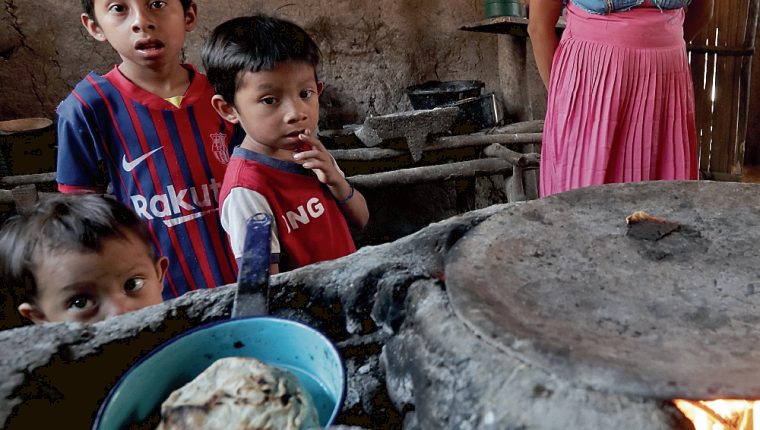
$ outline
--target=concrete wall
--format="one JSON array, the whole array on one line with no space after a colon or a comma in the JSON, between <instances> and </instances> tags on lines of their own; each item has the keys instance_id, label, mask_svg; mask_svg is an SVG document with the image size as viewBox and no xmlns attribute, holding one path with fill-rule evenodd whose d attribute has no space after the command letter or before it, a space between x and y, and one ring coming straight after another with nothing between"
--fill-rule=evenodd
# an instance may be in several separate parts
<instances>
[{"instance_id":1,"label":"concrete wall","mask_svg":"<svg viewBox=\"0 0 760 430\"><path fill-rule=\"evenodd\" d=\"M513 121L543 120L546 112L547 91L540 77L534 58L530 40L526 37L518 37L506 35L498 35L498 39L499 83L500 90L502 91L504 108Z\"/></svg>"},{"instance_id":2,"label":"concrete wall","mask_svg":"<svg viewBox=\"0 0 760 430\"><path fill-rule=\"evenodd\" d=\"M326 130L363 122L368 113L385 114L411 109L405 90L407 86L433 79L442 80L475 79L485 82L484 93L494 91L507 108L506 114L511 121L543 118L543 111L528 100L529 89L541 84L525 38L459 30L461 26L478 22L484 18L483 2L454 2L439 0L376 1L362 0L305 0L290 3L281 1L197 0L200 24L186 38L185 60L200 67L200 49L205 38L216 25L232 17L260 12L278 15L302 25L318 43L323 55L319 75L327 85L321 97L321 129ZM103 74L120 61L109 44L94 41L80 24L80 0L5 0L5 8L0 8L0 120L39 116L53 118L56 106L91 69ZM358 240L359 244L372 244L394 239L413 232L431 222L497 202L504 202L502 183L477 192L473 182L467 180L437 185L384 190L366 194L373 215L371 223ZM394 196L391 207L387 204L389 195Z\"/></svg>"},{"instance_id":3,"label":"concrete wall","mask_svg":"<svg viewBox=\"0 0 760 430\"><path fill-rule=\"evenodd\" d=\"M256 12L274 13L300 24L315 38L324 54L320 77L326 82L326 91L321 99L322 107L321 129L338 128L342 125L361 122L368 112L369 100L374 98L374 107L379 114L411 109L404 90L406 86L430 80L478 79L486 83L486 91L499 90L497 51L497 36L487 34L466 32L458 29L461 25L481 20L484 15L483 2L455 2L439 0L374 1L370 0L302 0L297 2L224 0L197 0L200 24L186 39L186 60L200 66L200 46L213 27L229 18ZM0 120L40 116L52 118L56 106L89 70L105 72L120 60L106 43L95 42L80 25L80 0L6 0L0 11Z\"/></svg>"}]
</instances>

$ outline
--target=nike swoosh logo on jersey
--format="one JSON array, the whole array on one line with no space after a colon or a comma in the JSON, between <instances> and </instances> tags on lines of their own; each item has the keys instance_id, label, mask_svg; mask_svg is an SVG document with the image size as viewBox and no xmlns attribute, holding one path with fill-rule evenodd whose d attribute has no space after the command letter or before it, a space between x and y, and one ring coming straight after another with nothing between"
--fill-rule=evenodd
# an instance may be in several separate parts
<instances>
[{"instance_id":1,"label":"nike swoosh logo on jersey","mask_svg":"<svg viewBox=\"0 0 760 430\"><path fill-rule=\"evenodd\" d=\"M164 148L160 147L149 152L144 154L137 158L131 161L127 161L126 155L124 155L122 161L122 166L125 172L131 172L135 168L154 153Z\"/></svg>"},{"instance_id":2,"label":"nike swoosh logo on jersey","mask_svg":"<svg viewBox=\"0 0 760 430\"><path fill-rule=\"evenodd\" d=\"M209 213L217 212L219 209L212 209L201 212L197 212L189 215L181 216L176 218L163 220L163 223L168 227L173 227L190 221L194 219L199 218Z\"/></svg>"}]
</instances>

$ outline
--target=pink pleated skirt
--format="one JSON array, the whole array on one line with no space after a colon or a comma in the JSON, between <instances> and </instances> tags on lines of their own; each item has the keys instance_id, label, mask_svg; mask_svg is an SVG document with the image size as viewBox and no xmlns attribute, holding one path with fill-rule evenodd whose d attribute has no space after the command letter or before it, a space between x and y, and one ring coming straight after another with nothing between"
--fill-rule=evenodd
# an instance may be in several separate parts
<instances>
[{"instance_id":1,"label":"pink pleated skirt","mask_svg":"<svg viewBox=\"0 0 760 430\"><path fill-rule=\"evenodd\" d=\"M540 173L540 195L545 196L577 188L608 183L662 180L697 179L698 173L693 86L683 38L684 10L661 10L651 7L641 7L604 16L588 13L568 2L567 25L553 60L543 139Z\"/></svg>"}]
</instances>

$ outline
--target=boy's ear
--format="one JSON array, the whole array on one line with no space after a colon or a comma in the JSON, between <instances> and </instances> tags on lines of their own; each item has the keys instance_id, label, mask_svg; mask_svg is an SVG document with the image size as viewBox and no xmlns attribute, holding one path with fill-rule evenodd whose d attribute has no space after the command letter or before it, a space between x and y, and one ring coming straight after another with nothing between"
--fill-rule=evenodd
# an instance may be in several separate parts
<instances>
[{"instance_id":1,"label":"boy's ear","mask_svg":"<svg viewBox=\"0 0 760 430\"><path fill-rule=\"evenodd\" d=\"M186 32L192 31L195 27L197 22L197 6L195 2L192 2L188 8L185 12L185 28Z\"/></svg>"},{"instance_id":2,"label":"boy's ear","mask_svg":"<svg viewBox=\"0 0 760 430\"><path fill-rule=\"evenodd\" d=\"M169 261L168 257L163 256L158 259L156 263L158 278L162 285L164 284L164 278L168 269Z\"/></svg>"},{"instance_id":3,"label":"boy's ear","mask_svg":"<svg viewBox=\"0 0 760 430\"><path fill-rule=\"evenodd\" d=\"M31 303L25 302L20 304L17 309L20 314L25 318L32 321L35 324L42 324L48 321L46 317L42 311Z\"/></svg>"},{"instance_id":4,"label":"boy's ear","mask_svg":"<svg viewBox=\"0 0 760 430\"><path fill-rule=\"evenodd\" d=\"M324 89L324 83L321 81L317 81L317 92L320 96Z\"/></svg>"},{"instance_id":5,"label":"boy's ear","mask_svg":"<svg viewBox=\"0 0 760 430\"><path fill-rule=\"evenodd\" d=\"M213 107L220 116L227 121L236 125L239 121L238 115L236 109L230 104L226 102L222 96L217 94L213 96L211 102Z\"/></svg>"},{"instance_id":6,"label":"boy's ear","mask_svg":"<svg viewBox=\"0 0 760 430\"><path fill-rule=\"evenodd\" d=\"M103 42L107 40L104 34L99 26L96 21L84 12L81 16L81 20L82 24L91 36L97 40Z\"/></svg>"}]
</instances>

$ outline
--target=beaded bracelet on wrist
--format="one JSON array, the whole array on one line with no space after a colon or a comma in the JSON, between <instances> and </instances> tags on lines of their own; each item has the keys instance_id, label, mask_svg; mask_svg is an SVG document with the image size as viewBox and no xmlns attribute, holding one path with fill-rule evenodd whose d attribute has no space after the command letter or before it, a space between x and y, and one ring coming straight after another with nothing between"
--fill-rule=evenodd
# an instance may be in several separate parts
<instances>
[{"instance_id":1,"label":"beaded bracelet on wrist","mask_svg":"<svg viewBox=\"0 0 760 430\"><path fill-rule=\"evenodd\" d=\"M336 200L337 203L342 206L347 204L351 199L354 195L354 189L353 185L349 183L350 189L350 191L347 197L341 200L337 199Z\"/></svg>"}]
</instances>

